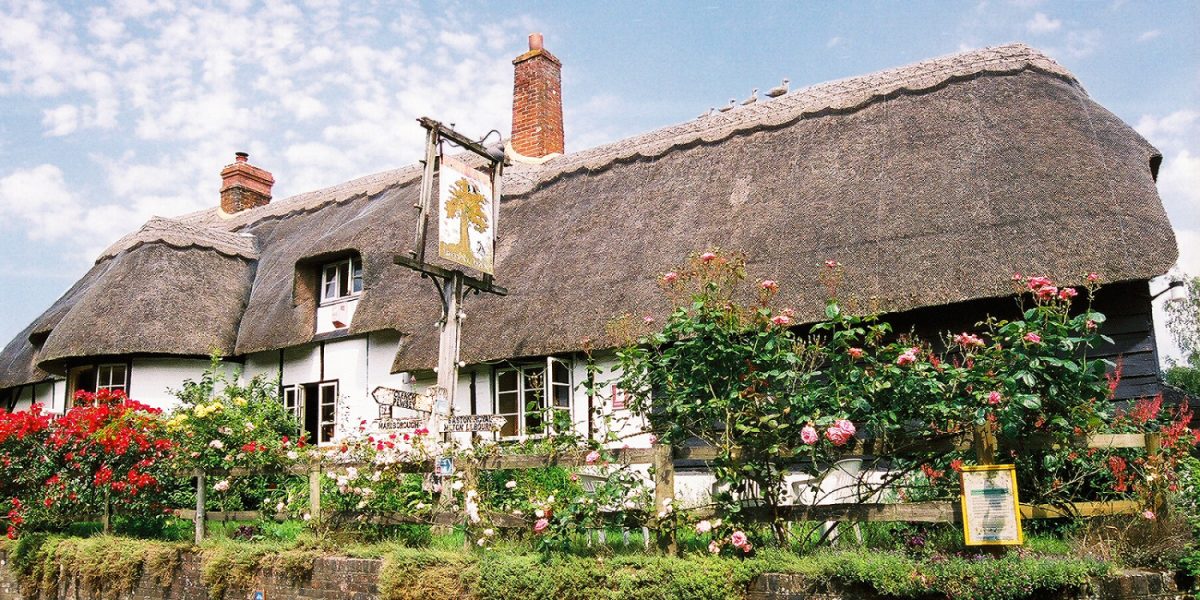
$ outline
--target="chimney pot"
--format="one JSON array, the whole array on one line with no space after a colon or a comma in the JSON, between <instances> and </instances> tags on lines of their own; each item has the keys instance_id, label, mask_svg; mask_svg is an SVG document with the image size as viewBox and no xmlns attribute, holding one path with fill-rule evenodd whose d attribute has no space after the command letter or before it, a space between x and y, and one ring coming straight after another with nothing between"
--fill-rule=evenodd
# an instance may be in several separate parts
<instances>
[{"instance_id":1,"label":"chimney pot","mask_svg":"<svg viewBox=\"0 0 1200 600\"><path fill-rule=\"evenodd\" d=\"M249 209L267 205L271 199L271 191L274 181L272 173L248 163L248 152L235 152L235 162L221 170L222 185L220 189L220 210L227 214L234 214Z\"/></svg>"},{"instance_id":2,"label":"chimney pot","mask_svg":"<svg viewBox=\"0 0 1200 600\"><path fill-rule=\"evenodd\" d=\"M542 50L544 41L542 33L532 33L528 36L529 50Z\"/></svg>"}]
</instances>

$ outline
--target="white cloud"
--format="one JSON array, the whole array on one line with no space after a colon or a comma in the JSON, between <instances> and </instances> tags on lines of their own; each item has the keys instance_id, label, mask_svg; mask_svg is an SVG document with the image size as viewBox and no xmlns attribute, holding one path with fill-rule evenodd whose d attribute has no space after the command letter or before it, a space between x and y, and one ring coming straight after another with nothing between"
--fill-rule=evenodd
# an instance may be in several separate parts
<instances>
[{"instance_id":1,"label":"white cloud","mask_svg":"<svg viewBox=\"0 0 1200 600\"><path fill-rule=\"evenodd\" d=\"M74 132L79 124L79 111L76 106L69 104L65 104L54 108L43 110L43 115L42 124L46 128L45 135L50 136L61 136L68 135Z\"/></svg>"},{"instance_id":2,"label":"white cloud","mask_svg":"<svg viewBox=\"0 0 1200 600\"><path fill-rule=\"evenodd\" d=\"M1026 28L1029 33L1036 35L1042 35L1058 31L1062 25L1061 19L1051 19L1045 13L1037 12L1026 24Z\"/></svg>"},{"instance_id":3,"label":"white cloud","mask_svg":"<svg viewBox=\"0 0 1200 600\"><path fill-rule=\"evenodd\" d=\"M80 201L70 190L65 181L63 172L57 165L42 164L31 168L17 170L0 179L0 214L11 227L35 240L56 240L64 238L77 230L83 211Z\"/></svg>"},{"instance_id":4,"label":"white cloud","mask_svg":"<svg viewBox=\"0 0 1200 600\"><path fill-rule=\"evenodd\" d=\"M1094 53L1100 47L1102 36L1100 30L1089 30L1085 31L1070 31L1067 35L1067 43L1066 50L1069 56L1076 58L1084 58Z\"/></svg>"},{"instance_id":5,"label":"white cloud","mask_svg":"<svg viewBox=\"0 0 1200 600\"><path fill-rule=\"evenodd\" d=\"M1138 42L1145 42L1153 40L1161 36L1162 32L1156 29L1146 31L1139 35L1137 39Z\"/></svg>"},{"instance_id":6,"label":"white cloud","mask_svg":"<svg viewBox=\"0 0 1200 600\"><path fill-rule=\"evenodd\" d=\"M843 38L839 36L834 36L827 41L826 46L828 48L833 48L839 45L843 42Z\"/></svg>"}]
</instances>

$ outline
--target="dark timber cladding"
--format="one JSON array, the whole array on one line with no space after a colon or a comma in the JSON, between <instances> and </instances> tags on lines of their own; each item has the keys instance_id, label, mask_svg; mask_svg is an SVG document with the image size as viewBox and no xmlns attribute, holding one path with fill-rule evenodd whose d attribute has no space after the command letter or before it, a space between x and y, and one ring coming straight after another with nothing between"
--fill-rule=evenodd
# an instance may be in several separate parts
<instances>
[{"instance_id":1,"label":"dark timber cladding","mask_svg":"<svg viewBox=\"0 0 1200 600\"><path fill-rule=\"evenodd\" d=\"M718 247L747 253L752 274L780 281L779 305L794 308L801 323L820 320L826 292L817 277L825 259L839 260L847 271L841 294L866 300L934 332L968 328L990 311L1011 309L1011 274L1048 275L1061 285L1078 285L1093 270L1109 283L1098 298L1116 344L1105 352L1124 355L1124 394L1151 391L1155 364L1146 281L1165 272L1176 260L1177 248L1153 179L1160 154L1124 122L1091 100L1074 76L1043 54L1020 44L973 51L794 91L781 97L646 133L607 145L506 168L496 266L511 294L506 298L471 296L465 305L474 317L464 323L461 359L470 363L580 351L585 339L600 350L618 343L605 330L610 318L625 313L662 318L668 309L655 280L681 263L688 252ZM62 361L96 352L194 353L199 346L219 345L235 356L301 346L314 339L315 305L297 266L357 251L364 263L364 289L348 335L390 330L402 336L393 371L431 369L437 361L439 308L419 276L391 262L411 241L421 168L416 164L224 216L215 208L160 222L110 248L89 274L0 353L0 389L33 382ZM117 293L121 281L137 286L139 318L119 316L126 308L96 296ZM91 341L105 317L116 324ZM197 315L219 315L213 326L198 323Z\"/></svg>"}]
</instances>

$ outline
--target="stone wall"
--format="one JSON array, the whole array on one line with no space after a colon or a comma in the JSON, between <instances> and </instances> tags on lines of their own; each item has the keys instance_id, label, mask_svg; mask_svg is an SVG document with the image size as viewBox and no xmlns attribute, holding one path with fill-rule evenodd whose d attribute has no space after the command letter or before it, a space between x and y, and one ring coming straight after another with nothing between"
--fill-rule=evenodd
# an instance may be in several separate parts
<instances>
[{"instance_id":1,"label":"stone wall","mask_svg":"<svg viewBox=\"0 0 1200 600\"><path fill-rule=\"evenodd\" d=\"M251 589L229 589L224 596L225 600L251 600L253 591L264 591L264 600L378 600L377 582L382 560L339 558L318 558L311 576L299 581L277 574L259 574ZM1170 574L1130 571L1114 579L1096 582L1084 593L1046 595L1039 600L1185 600L1194 596L1178 589L1175 581ZM767 574L756 579L748 596L749 600L881 600L879 595L864 589L816 589L797 575ZM132 592L122 594L119 600L208 600L208 592L201 579L200 558L197 554L185 554L168 588L161 587L148 575L141 577ZM4 553L0 552L0 600L35 600L20 597L17 581ZM101 596L97 594L85 594L73 580L60 583L58 600L84 600Z\"/></svg>"},{"instance_id":2,"label":"stone wall","mask_svg":"<svg viewBox=\"0 0 1200 600\"><path fill-rule=\"evenodd\" d=\"M332 557L316 559L311 577L296 581L280 574L261 574L256 577L252 589L229 589L223 597L227 600L251 599L254 591L264 591L264 600L375 600L379 597L376 583L382 562L378 560ZM201 560L198 554L184 554L169 588L160 586L148 575L143 575L131 592L122 594L119 600L208 600L208 591L201 578ZM7 557L0 552L0 600L33 600L20 597L16 577L7 563ZM82 600L100 596L95 594L85 594L74 581L60 582L58 598L62 600Z\"/></svg>"}]
</instances>

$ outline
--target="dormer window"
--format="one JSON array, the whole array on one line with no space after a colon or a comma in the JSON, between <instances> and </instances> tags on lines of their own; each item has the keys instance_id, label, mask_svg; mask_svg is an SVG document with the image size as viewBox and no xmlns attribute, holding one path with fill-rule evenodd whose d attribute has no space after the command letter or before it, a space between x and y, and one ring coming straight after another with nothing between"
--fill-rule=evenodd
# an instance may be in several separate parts
<instances>
[{"instance_id":1,"label":"dormer window","mask_svg":"<svg viewBox=\"0 0 1200 600\"><path fill-rule=\"evenodd\" d=\"M342 260L324 265L322 269L321 305L342 301L360 295L363 289L363 276L361 259L357 257L350 257Z\"/></svg>"}]
</instances>

